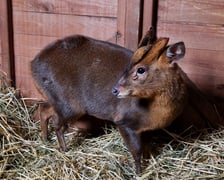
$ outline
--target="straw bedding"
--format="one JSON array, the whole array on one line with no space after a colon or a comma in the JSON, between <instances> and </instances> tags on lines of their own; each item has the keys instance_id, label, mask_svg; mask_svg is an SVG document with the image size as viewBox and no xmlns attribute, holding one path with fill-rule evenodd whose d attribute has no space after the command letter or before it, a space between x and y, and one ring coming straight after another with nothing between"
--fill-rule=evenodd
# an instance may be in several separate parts
<instances>
[{"instance_id":1,"label":"straw bedding","mask_svg":"<svg viewBox=\"0 0 224 180\"><path fill-rule=\"evenodd\" d=\"M167 143L153 143L152 147L156 152L151 155L149 159L143 161L144 171L140 176L136 176L132 158L117 130L113 128L105 128L105 134L99 137L93 138L76 137L76 133L66 134L66 140L69 150L67 153L61 153L57 148L57 140L50 124L50 128L51 138L50 142L42 142L40 135L40 127L39 122L34 122L32 115L36 108L36 105L25 105L28 99L20 97L18 91L7 85L5 74L0 73L0 141L0 179L89 179L142 179L220 179L224 178L224 129L215 130L208 133L200 133L196 136L187 135L184 139L167 132L167 135L174 137Z\"/></svg>"}]
</instances>

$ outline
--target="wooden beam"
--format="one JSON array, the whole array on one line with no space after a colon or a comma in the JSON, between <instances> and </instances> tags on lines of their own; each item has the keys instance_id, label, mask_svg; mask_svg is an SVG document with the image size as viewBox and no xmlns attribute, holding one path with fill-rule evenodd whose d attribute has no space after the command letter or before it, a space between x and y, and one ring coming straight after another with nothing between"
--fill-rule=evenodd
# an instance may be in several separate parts
<instances>
[{"instance_id":1,"label":"wooden beam","mask_svg":"<svg viewBox=\"0 0 224 180\"><path fill-rule=\"evenodd\" d=\"M36 12L43 13L71 15L88 16L97 17L101 17L116 18L117 16L117 0L65 0L67 1L61 0L13 0L13 7L14 11ZM86 9L88 6L88 12Z\"/></svg>"},{"instance_id":2,"label":"wooden beam","mask_svg":"<svg viewBox=\"0 0 224 180\"><path fill-rule=\"evenodd\" d=\"M118 37L118 44L122 45L132 50L134 50L137 48L138 42L140 15L140 0L119 0L118 5Z\"/></svg>"},{"instance_id":3,"label":"wooden beam","mask_svg":"<svg viewBox=\"0 0 224 180\"><path fill-rule=\"evenodd\" d=\"M153 18L156 18L154 17L153 16L153 0L144 0L143 11L143 23L142 34L144 35L147 30L151 27L153 22Z\"/></svg>"},{"instance_id":4,"label":"wooden beam","mask_svg":"<svg viewBox=\"0 0 224 180\"><path fill-rule=\"evenodd\" d=\"M127 0L118 0L118 10L117 15L118 13L117 18L117 27L116 42L118 45L125 46L125 31L126 25L125 27L126 23L126 6Z\"/></svg>"},{"instance_id":5,"label":"wooden beam","mask_svg":"<svg viewBox=\"0 0 224 180\"><path fill-rule=\"evenodd\" d=\"M170 22L175 23L182 22L188 24L204 25L209 24L217 25L218 24L223 24L224 1L222 0L170 0L159 0L159 20L162 22L167 21L165 22Z\"/></svg>"},{"instance_id":6,"label":"wooden beam","mask_svg":"<svg viewBox=\"0 0 224 180\"><path fill-rule=\"evenodd\" d=\"M9 49L8 29L8 17L7 4L7 0L0 0L0 58L0 69L5 72L8 76L8 78L12 78L10 77L11 73L10 66Z\"/></svg>"}]
</instances>

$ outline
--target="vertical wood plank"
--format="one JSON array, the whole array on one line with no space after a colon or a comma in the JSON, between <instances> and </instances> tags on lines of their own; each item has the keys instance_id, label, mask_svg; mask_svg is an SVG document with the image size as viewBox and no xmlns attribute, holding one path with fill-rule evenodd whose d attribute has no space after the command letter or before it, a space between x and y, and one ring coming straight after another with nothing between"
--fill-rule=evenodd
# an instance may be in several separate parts
<instances>
[{"instance_id":1,"label":"vertical wood plank","mask_svg":"<svg viewBox=\"0 0 224 180\"><path fill-rule=\"evenodd\" d=\"M152 26L152 19L154 18L153 15L153 0L144 0L143 9L143 21L142 34L144 35L145 33L149 28L150 27Z\"/></svg>"},{"instance_id":2,"label":"vertical wood plank","mask_svg":"<svg viewBox=\"0 0 224 180\"><path fill-rule=\"evenodd\" d=\"M7 4L7 0L0 0L0 57L1 55L0 62L0 69L6 73L7 73L8 77L11 78L10 75L11 74L10 69L10 64L9 51L9 47L8 30L8 19Z\"/></svg>"},{"instance_id":3,"label":"vertical wood plank","mask_svg":"<svg viewBox=\"0 0 224 180\"><path fill-rule=\"evenodd\" d=\"M126 47L132 50L136 50L136 49L138 45L139 26L140 19L140 0L128 0L126 5L127 10L126 17L126 23L125 36L126 38L125 43L125 47Z\"/></svg>"},{"instance_id":4,"label":"vertical wood plank","mask_svg":"<svg viewBox=\"0 0 224 180\"><path fill-rule=\"evenodd\" d=\"M127 0L118 0L118 4L117 21L117 32L116 43L119 45L124 46L125 42L125 36L126 14L126 6Z\"/></svg>"},{"instance_id":5,"label":"vertical wood plank","mask_svg":"<svg viewBox=\"0 0 224 180\"><path fill-rule=\"evenodd\" d=\"M118 42L118 44L122 45L122 43L123 43L125 47L131 49L131 50L135 50L137 48L138 42L140 15L140 0L119 0L118 6L118 28L120 35Z\"/></svg>"}]
</instances>

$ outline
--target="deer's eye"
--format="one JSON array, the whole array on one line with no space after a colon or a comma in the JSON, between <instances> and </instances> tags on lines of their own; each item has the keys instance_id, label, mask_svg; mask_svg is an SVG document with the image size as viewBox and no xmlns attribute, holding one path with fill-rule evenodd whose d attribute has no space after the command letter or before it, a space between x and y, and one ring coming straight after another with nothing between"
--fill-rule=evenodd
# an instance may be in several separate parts
<instances>
[{"instance_id":1,"label":"deer's eye","mask_svg":"<svg viewBox=\"0 0 224 180\"><path fill-rule=\"evenodd\" d=\"M146 73L145 72L145 68L141 67L137 69L137 73L140 74Z\"/></svg>"}]
</instances>

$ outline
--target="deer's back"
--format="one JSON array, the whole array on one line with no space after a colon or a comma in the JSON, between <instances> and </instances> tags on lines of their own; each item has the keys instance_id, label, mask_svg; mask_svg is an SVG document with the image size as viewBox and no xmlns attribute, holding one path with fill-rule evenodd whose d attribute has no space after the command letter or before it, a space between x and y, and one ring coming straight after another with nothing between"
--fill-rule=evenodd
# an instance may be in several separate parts
<instances>
[{"instance_id":1,"label":"deer's back","mask_svg":"<svg viewBox=\"0 0 224 180\"><path fill-rule=\"evenodd\" d=\"M107 115L108 110L113 110L114 106L118 100L111 93L111 89L113 85L119 77L126 64L128 63L132 55L131 51L119 46L107 42L96 40L82 36L76 35L54 42L41 51L32 62L32 73L39 87L44 93L59 115L63 116L65 119L78 113L84 113L83 111L94 115L101 111L101 116Z\"/></svg>"}]
</instances>

